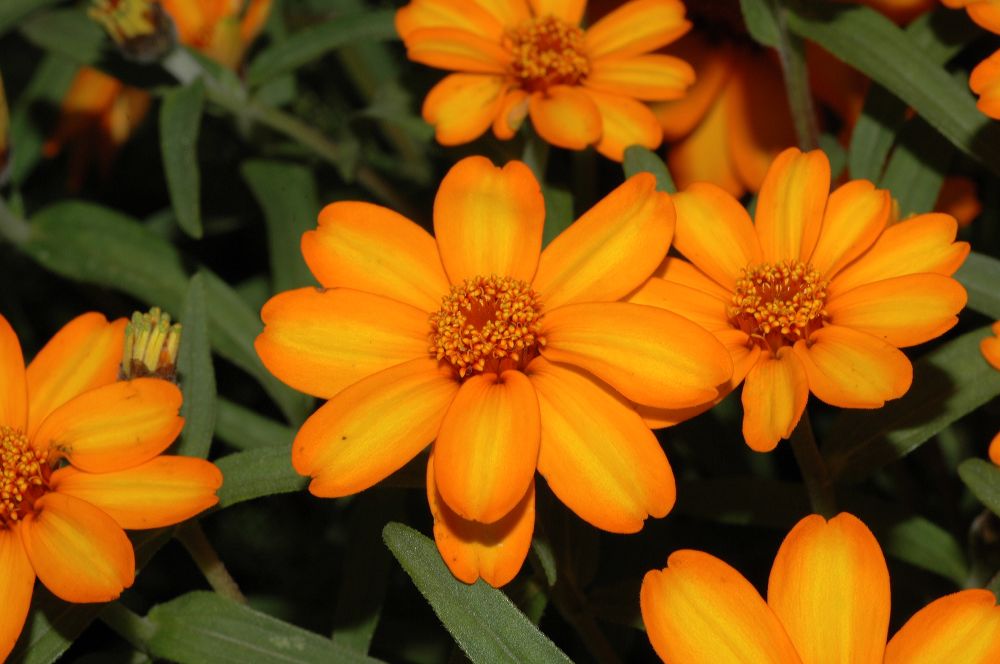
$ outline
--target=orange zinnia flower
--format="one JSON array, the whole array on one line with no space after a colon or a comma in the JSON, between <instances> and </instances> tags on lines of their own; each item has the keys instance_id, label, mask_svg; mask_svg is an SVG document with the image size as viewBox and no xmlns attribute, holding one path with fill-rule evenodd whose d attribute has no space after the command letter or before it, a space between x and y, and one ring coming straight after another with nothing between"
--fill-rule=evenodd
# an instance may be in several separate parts
<instances>
[{"instance_id":1,"label":"orange zinnia flower","mask_svg":"<svg viewBox=\"0 0 1000 664\"><path fill-rule=\"evenodd\" d=\"M514 160L501 169L481 157L469 157L452 168L439 187L433 213L435 237L387 208L359 202L335 202L320 212L318 229L303 235L303 257L323 288L305 288L276 295L261 310L266 327L254 344L266 367L291 387L330 400L304 423L293 444L292 461L299 473L313 477L309 491L320 497L337 497L364 491L404 465L434 441L426 485L435 522L434 535L444 560L458 578L470 583L481 577L497 587L515 576L528 550L534 523L534 474L537 467L555 494L582 518L603 529L619 533L639 531L647 515L661 517L671 509L676 494L672 472L660 445L633 409L634 403L670 408L692 406L713 400L733 369L726 350L710 333L681 317L659 309L619 301L651 275L668 248L674 225L673 205L648 173L636 175L612 192L541 251L544 203L538 183L527 166Z\"/></svg>"},{"instance_id":2,"label":"orange zinnia flower","mask_svg":"<svg viewBox=\"0 0 1000 664\"><path fill-rule=\"evenodd\" d=\"M270 13L272 0L161 0L162 7L171 17L176 25L180 42L193 48L234 71L242 61L247 49L263 28Z\"/></svg>"},{"instance_id":3,"label":"orange zinnia flower","mask_svg":"<svg viewBox=\"0 0 1000 664\"><path fill-rule=\"evenodd\" d=\"M885 560L875 537L861 521L846 512L827 521L819 515L809 515L796 525L781 544L770 573L766 601L741 574L721 560L701 551L681 550L670 555L666 569L649 571L643 580L640 598L642 614L650 641L660 658L672 664L723 664L727 663L786 664L849 662L853 664L941 664L947 662L990 664L1000 661L1000 610L992 593L984 589L966 590L939 598L914 614L886 645L890 613L890 582Z\"/></svg>"},{"instance_id":4,"label":"orange zinnia flower","mask_svg":"<svg viewBox=\"0 0 1000 664\"><path fill-rule=\"evenodd\" d=\"M980 348L983 355L989 364L1000 372L1000 321L993 324L992 329L995 335L981 340ZM991 460L995 464L1000 465L1000 432L998 432L991 442L988 453Z\"/></svg>"},{"instance_id":5,"label":"orange zinnia flower","mask_svg":"<svg viewBox=\"0 0 1000 664\"><path fill-rule=\"evenodd\" d=\"M91 313L81 315L62 328L25 369L18 339L5 318L0 315L0 570L0 607L0 660L6 657L17 639L27 614L36 575L53 594L71 603L112 601L134 581L134 551L123 529L145 529L175 524L215 504L222 477L215 465L197 458L160 456L180 432L184 420L177 415L183 396L172 382L151 378L116 382L124 339L125 319L108 323L102 315Z\"/></svg>"},{"instance_id":6,"label":"orange zinnia flower","mask_svg":"<svg viewBox=\"0 0 1000 664\"><path fill-rule=\"evenodd\" d=\"M888 193L863 180L852 181L831 192L829 162L821 150L803 154L793 147L780 154L766 175L757 203L755 224L736 200L714 184L697 183L674 197L677 214L675 246L690 262L669 256L654 277L628 299L635 303L655 305L679 313L715 332L732 351L735 369L732 389L745 377L743 434L749 447L766 452L792 433L802 414L810 391L827 404L852 408L876 408L908 391L912 377L912 365L899 348L922 343L953 327L966 301L965 289L950 276L969 253L968 243L954 241L958 226L952 217L938 213L924 214L887 226L892 203ZM649 423L663 427L691 416L698 411L668 412L644 412Z\"/></svg>"},{"instance_id":7,"label":"orange zinnia flower","mask_svg":"<svg viewBox=\"0 0 1000 664\"><path fill-rule=\"evenodd\" d=\"M513 137L526 115L542 138L555 146L580 150L594 144L601 154L621 162L625 147L636 144L655 149L663 138L651 110L638 100L678 99L695 79L690 65L675 57L650 53L682 36L690 27L681 0L631 0L584 30L579 26L586 6L586 1L518 0L503 3L492 0L415 0L397 12L396 25L411 60L457 73L447 76L428 94L423 107L424 120L435 126L438 142L449 146L472 141L491 127L500 140Z\"/></svg>"},{"instance_id":8,"label":"orange zinnia flower","mask_svg":"<svg viewBox=\"0 0 1000 664\"><path fill-rule=\"evenodd\" d=\"M970 77L969 85L973 92L980 96L977 105L981 112L994 119L1000 119L1000 49L974 67ZM942 0L943 4L953 9L965 8L970 18L976 23L990 32L1000 34L1000 0Z\"/></svg>"}]
</instances>

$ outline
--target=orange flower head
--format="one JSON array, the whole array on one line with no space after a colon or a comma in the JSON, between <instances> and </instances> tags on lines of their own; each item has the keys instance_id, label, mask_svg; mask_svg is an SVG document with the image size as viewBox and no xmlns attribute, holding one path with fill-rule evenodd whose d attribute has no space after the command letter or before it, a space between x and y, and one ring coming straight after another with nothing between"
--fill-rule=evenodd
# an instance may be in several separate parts
<instances>
[{"instance_id":1,"label":"orange flower head","mask_svg":"<svg viewBox=\"0 0 1000 664\"><path fill-rule=\"evenodd\" d=\"M125 319L109 323L98 313L80 315L61 329L25 369L18 340L6 319L0 315L0 557L4 570L0 585L5 617L0 623L0 659L6 658L16 642L27 614L36 577L55 595L69 602L102 602L114 599L133 582L135 569L134 551L123 529L149 529L175 524L215 504L222 477L215 465L200 459L161 455L181 431L183 420L178 414L182 398L179 388L170 382L154 378L117 381L124 340Z\"/></svg>"},{"instance_id":2,"label":"orange flower head","mask_svg":"<svg viewBox=\"0 0 1000 664\"><path fill-rule=\"evenodd\" d=\"M718 662L766 662L770 664L804 664L814 662L840 662L886 664L944 663L989 664L1000 661L1000 609L992 592L984 589L963 590L934 600L911 617L887 643L890 612L890 578L883 554L872 532L855 516L844 512L828 521L817 514L804 517L783 540L772 565L765 599L738 571L713 556L700 551L684 550L672 552L664 569L647 572L640 590L641 611L652 646L663 661L673 664L714 664Z\"/></svg>"},{"instance_id":3,"label":"orange flower head","mask_svg":"<svg viewBox=\"0 0 1000 664\"><path fill-rule=\"evenodd\" d=\"M994 119L1000 119L1000 51L997 51L981 62L973 69L969 81L969 87L979 98L977 106L982 113ZM943 4L952 9L965 9L968 15L974 22L992 33L1000 34L1000 3L995 0L942 0Z\"/></svg>"},{"instance_id":4,"label":"orange flower head","mask_svg":"<svg viewBox=\"0 0 1000 664\"><path fill-rule=\"evenodd\" d=\"M88 11L88 15L103 26L124 54L140 62L150 62L158 59L174 48L176 40L172 24L158 0L94 0Z\"/></svg>"},{"instance_id":5,"label":"orange flower head","mask_svg":"<svg viewBox=\"0 0 1000 664\"><path fill-rule=\"evenodd\" d=\"M429 445L427 492L438 550L456 577L471 584L479 577L496 586L506 584L518 573L530 545L534 522L534 474L540 472L556 495L582 518L601 529L622 533L637 532L648 516L663 517L672 507L675 495L673 475L660 445L635 408L688 408L711 402L733 372L724 346L699 325L660 309L622 301L648 278L668 250L675 212L669 195L655 191L655 179L646 172L629 179L541 250L545 207L538 182L524 164L514 161L499 169L480 156L457 163L442 181L434 205L434 237L412 222L381 207L357 202L336 202L321 210L318 228L302 237L303 256L323 289L305 288L275 295L260 312L266 326L254 346L268 370L293 387L328 400L300 429L292 445L292 463L298 472L311 477L310 492L323 498L349 495L368 488L403 466Z\"/></svg>"},{"instance_id":6,"label":"orange flower head","mask_svg":"<svg viewBox=\"0 0 1000 664\"><path fill-rule=\"evenodd\" d=\"M676 248L685 258L668 257L652 279L628 298L632 302L661 307L684 316L713 331L731 351L735 369L731 390L743 381L744 435L748 446L758 451L770 451L797 426L810 394L839 407L875 408L907 392L912 378L912 367L899 348L923 343L952 328L967 299L963 287L951 277L969 252L968 243L954 242L958 226L954 218L940 213L925 214L892 224L892 197L865 180L850 181L830 193L829 161L820 150L803 154L793 147L780 154L767 173L758 200L755 223L733 197L714 184L696 183L674 197L677 213ZM676 410L647 410L642 413L652 426L668 426L698 414L703 408Z\"/></svg>"},{"instance_id":7,"label":"orange flower head","mask_svg":"<svg viewBox=\"0 0 1000 664\"><path fill-rule=\"evenodd\" d=\"M623 4L585 29L580 26L586 7L583 1L568 3L545 0L516 0L502 7L486 0L414 0L396 13L396 26L411 60L453 72L432 88L423 105L423 118L435 127L436 137L443 145L456 145L475 140L491 127L497 139L512 139L526 116L542 139L557 147L579 150L592 145L604 156L621 161L625 147L636 143L654 149L663 140L656 119L645 102L681 98L694 80L693 69L682 59L652 52L682 36L690 27L681 0L633 0Z\"/></svg>"},{"instance_id":8,"label":"orange flower head","mask_svg":"<svg viewBox=\"0 0 1000 664\"><path fill-rule=\"evenodd\" d=\"M982 354L988 363L994 368L1000 371L1000 321L996 321L992 326L993 336L988 337L983 339L980 344L980 349ZM995 464L1000 465L1000 431L994 437L991 442L988 453L990 460Z\"/></svg>"}]
</instances>

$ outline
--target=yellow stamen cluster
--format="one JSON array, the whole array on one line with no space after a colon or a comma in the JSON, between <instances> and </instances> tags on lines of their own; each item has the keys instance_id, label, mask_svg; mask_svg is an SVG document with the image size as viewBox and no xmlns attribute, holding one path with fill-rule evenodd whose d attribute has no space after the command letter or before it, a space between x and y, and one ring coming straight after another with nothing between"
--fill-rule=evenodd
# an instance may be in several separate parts
<instances>
[{"instance_id":1,"label":"yellow stamen cluster","mask_svg":"<svg viewBox=\"0 0 1000 664\"><path fill-rule=\"evenodd\" d=\"M530 92L543 91L554 85L575 85L587 76L590 70L589 59L585 56L584 33L580 28L552 16L545 16L529 20L516 28L509 30L506 36L507 44L513 55L509 74L517 80L522 88Z\"/></svg>"},{"instance_id":2,"label":"yellow stamen cluster","mask_svg":"<svg viewBox=\"0 0 1000 664\"><path fill-rule=\"evenodd\" d=\"M49 468L46 462L45 455L32 449L26 436L20 431L0 424L0 484L0 526L19 521L31 507L35 499L45 492Z\"/></svg>"},{"instance_id":3,"label":"yellow stamen cluster","mask_svg":"<svg viewBox=\"0 0 1000 664\"><path fill-rule=\"evenodd\" d=\"M148 313L135 312L126 327L121 372L122 378L129 379L152 375L166 379L174 379L176 372L176 363L182 330L182 326L178 323L171 324L171 316L154 306Z\"/></svg>"},{"instance_id":4,"label":"yellow stamen cluster","mask_svg":"<svg viewBox=\"0 0 1000 664\"><path fill-rule=\"evenodd\" d=\"M766 263L748 266L737 281L736 287L728 313L731 323L751 336L752 340L763 348L775 351L781 346L793 344L800 339L807 339L811 333L822 326L826 314L825 310L827 282L822 280L818 271L807 263L795 260L786 260L774 264Z\"/></svg>"},{"instance_id":5,"label":"yellow stamen cluster","mask_svg":"<svg viewBox=\"0 0 1000 664\"><path fill-rule=\"evenodd\" d=\"M158 59L173 47L175 40L173 24L157 0L94 0L88 11L88 15L103 26L107 32L126 55L143 62L148 62Z\"/></svg>"},{"instance_id":6,"label":"yellow stamen cluster","mask_svg":"<svg viewBox=\"0 0 1000 664\"><path fill-rule=\"evenodd\" d=\"M537 295L527 283L512 278L494 276L466 279L460 286L453 286L449 294L443 297L441 309L431 316L430 354L438 360L446 359L457 371L461 378L470 373L499 372L514 368L523 368L537 353L538 347L544 345L544 339L540 335L541 304Z\"/></svg>"}]
</instances>

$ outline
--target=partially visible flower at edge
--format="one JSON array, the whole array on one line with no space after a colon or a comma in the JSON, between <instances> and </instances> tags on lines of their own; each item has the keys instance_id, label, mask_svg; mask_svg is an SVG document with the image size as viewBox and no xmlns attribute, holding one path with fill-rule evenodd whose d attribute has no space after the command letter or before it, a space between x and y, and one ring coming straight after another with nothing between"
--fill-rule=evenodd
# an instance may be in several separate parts
<instances>
[{"instance_id":1,"label":"partially visible flower at edge","mask_svg":"<svg viewBox=\"0 0 1000 664\"><path fill-rule=\"evenodd\" d=\"M996 321L992 327L993 335L983 339L980 344L980 349L982 354L989 364L1000 372L1000 321ZM1000 432L999 430L990 443L988 454L991 461L1000 467Z\"/></svg>"},{"instance_id":2,"label":"partially visible flower at edge","mask_svg":"<svg viewBox=\"0 0 1000 664\"><path fill-rule=\"evenodd\" d=\"M966 242L954 242L958 225L952 217L938 213L923 214L890 225L891 197L864 179L851 181L830 192L830 163L820 150L804 153L790 147L771 165L758 198L755 223L735 199L714 184L697 183L673 197L678 216L673 246L687 259L668 257L652 278L627 300L675 311L718 335L732 352L735 370L730 389L736 389L742 380L743 432L747 444L756 451L771 451L780 439L789 437L803 414L810 392L826 403L843 408L876 408L904 394L910 387L913 366L899 349L932 340L952 327L968 298L963 287L950 276L962 264L970 249ZM703 407L675 412L651 409L640 411L651 426L668 426L700 413Z\"/></svg>"},{"instance_id":3,"label":"partially visible flower at edge","mask_svg":"<svg viewBox=\"0 0 1000 664\"><path fill-rule=\"evenodd\" d=\"M174 383L154 378L116 381L124 342L124 318L110 323L98 313L86 313L65 324L25 368L18 339L5 318L0 314L0 570L0 607L0 660L7 656L17 639L27 614L36 576L55 596L72 603L109 602L132 584L135 572L134 551L123 529L150 529L178 523L214 505L222 477L215 465L201 459L160 455L174 440L185 423L178 413L183 397Z\"/></svg>"},{"instance_id":4,"label":"partially visible flower at edge","mask_svg":"<svg viewBox=\"0 0 1000 664\"><path fill-rule=\"evenodd\" d=\"M976 105L983 114L995 119L1000 119L1000 49L977 65L970 74L969 88L980 97ZM974 22L992 33L1000 34L1000 3L996 0L941 0L943 4L952 9L964 9Z\"/></svg>"},{"instance_id":5,"label":"partially visible flower at edge","mask_svg":"<svg viewBox=\"0 0 1000 664\"><path fill-rule=\"evenodd\" d=\"M414 0L396 13L396 26L411 60L457 73L448 75L429 92L423 104L423 118L435 127L437 140L447 146L473 141L491 127L497 139L512 139L526 116L543 140L559 147L580 150L592 145L604 156L621 162L625 147L636 144L655 149L663 139L652 111L642 101L677 99L694 81L694 72L686 62L672 56L650 53L682 36L690 27L681 0L630 0L584 30L580 25L586 6L586 1L522 0L501 4L480 0L458 3L448 0Z\"/></svg>"},{"instance_id":6,"label":"partially visible flower at edge","mask_svg":"<svg viewBox=\"0 0 1000 664\"><path fill-rule=\"evenodd\" d=\"M881 548L871 531L855 516L844 512L828 521L819 515L806 516L788 533L775 556L768 583L766 601L737 570L712 555L696 550L679 550L670 555L665 569L649 571L644 577L640 594L641 611L650 641L660 658L671 664L717 664L725 662L752 662L756 664L799 664L813 662L850 662L854 664L939 664L950 661L965 664L992 664L1000 660L1000 608L990 590L970 589L943 596L916 612L887 643L891 604L889 574Z\"/></svg>"},{"instance_id":7,"label":"partially visible flower at edge","mask_svg":"<svg viewBox=\"0 0 1000 664\"><path fill-rule=\"evenodd\" d=\"M733 370L728 352L711 334L682 317L660 309L619 301L645 281L664 257L673 232L674 214L670 196L656 191L654 178L645 172L628 179L541 250L545 206L538 182L524 163L513 161L499 168L483 157L469 157L456 164L442 181L433 206L434 237L404 217L379 206L358 202L336 202L321 211L318 229L302 236L303 257L323 288L304 288L277 294L261 310L265 328L254 344L267 369L293 388L329 400L301 427L292 445L292 463L299 473L312 477L310 492L324 498L353 494L373 486L431 446L426 482L438 549L454 576L470 584L480 577L496 587L515 577L529 549L534 523L534 475L537 468L557 497L584 520L604 530L627 534L641 529L647 516L662 517L674 506L675 482L664 451L634 409L635 404L680 408L712 401Z\"/></svg>"}]
</instances>

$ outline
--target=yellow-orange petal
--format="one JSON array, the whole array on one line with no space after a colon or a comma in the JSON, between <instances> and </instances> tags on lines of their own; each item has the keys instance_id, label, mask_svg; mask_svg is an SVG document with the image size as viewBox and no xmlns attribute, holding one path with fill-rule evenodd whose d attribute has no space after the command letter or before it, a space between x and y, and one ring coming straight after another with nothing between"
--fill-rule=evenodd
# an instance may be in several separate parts
<instances>
[{"instance_id":1,"label":"yellow-orange petal","mask_svg":"<svg viewBox=\"0 0 1000 664\"><path fill-rule=\"evenodd\" d=\"M572 304L548 312L542 320L546 343L541 354L548 360L581 367L608 383L630 400L641 404L670 408L693 406L714 399L720 386L732 377L732 362L726 349L712 334L681 316L658 308L621 302L596 304Z\"/></svg>"},{"instance_id":2,"label":"yellow-orange petal","mask_svg":"<svg viewBox=\"0 0 1000 664\"><path fill-rule=\"evenodd\" d=\"M550 243L542 254L533 284L547 310L571 303L613 301L626 295L646 280L661 262L668 249L674 226L674 208L669 195L655 190L655 179L649 173L640 173L630 178L596 204Z\"/></svg>"},{"instance_id":3,"label":"yellow-orange petal","mask_svg":"<svg viewBox=\"0 0 1000 664\"><path fill-rule=\"evenodd\" d=\"M689 30L692 25L685 18L685 8L681 0L631 0L622 4L589 27L585 33L585 50L591 61L611 56L619 58L652 52L677 39Z\"/></svg>"},{"instance_id":4,"label":"yellow-orange petal","mask_svg":"<svg viewBox=\"0 0 1000 664\"><path fill-rule=\"evenodd\" d=\"M494 374L480 374L465 381L452 402L443 420L434 446L437 488L448 507L464 519L487 523L496 522L512 511L522 499L532 480L538 459L540 434L539 408L534 389L526 375L518 371L506 371L498 377Z\"/></svg>"},{"instance_id":5,"label":"yellow-orange petal","mask_svg":"<svg viewBox=\"0 0 1000 664\"><path fill-rule=\"evenodd\" d=\"M169 526L185 520L218 503L216 492L223 482L222 474L214 464L198 458L175 456L158 456L140 465L120 471L103 473L86 473L71 467L62 467L51 476L51 488L58 493L80 499L96 507L112 518L122 529L145 529Z\"/></svg>"},{"instance_id":6,"label":"yellow-orange petal","mask_svg":"<svg viewBox=\"0 0 1000 664\"><path fill-rule=\"evenodd\" d=\"M578 88L566 86L555 86L543 93L539 92L531 94L528 103L528 114L537 133L547 142L558 147L577 150L581 150L598 141L601 136L601 116L593 99Z\"/></svg>"},{"instance_id":7,"label":"yellow-orange petal","mask_svg":"<svg viewBox=\"0 0 1000 664\"><path fill-rule=\"evenodd\" d=\"M732 291L723 287L689 262L681 258L668 256L654 272L653 276L697 290L723 301L729 301L732 297Z\"/></svg>"},{"instance_id":8,"label":"yellow-orange petal","mask_svg":"<svg viewBox=\"0 0 1000 664\"><path fill-rule=\"evenodd\" d=\"M666 456L653 434L628 403L615 391L582 371L551 363L539 356L526 370L536 390L541 416L541 444L537 468L558 498L584 520L603 530L619 533L632 533L641 530L647 516L664 517L674 505L676 494L674 477Z\"/></svg>"},{"instance_id":9,"label":"yellow-orange petal","mask_svg":"<svg viewBox=\"0 0 1000 664\"><path fill-rule=\"evenodd\" d=\"M304 288L281 293L271 298L260 311L266 328L255 340L255 349L267 369L285 383L300 391L324 398L330 398L346 387L365 377L387 368L428 354L429 321L425 311L385 297L346 288L327 290Z\"/></svg>"},{"instance_id":10,"label":"yellow-orange petal","mask_svg":"<svg viewBox=\"0 0 1000 664\"><path fill-rule=\"evenodd\" d=\"M595 104L601 118L601 136L595 147L599 153L613 160L623 161L625 149L632 145L639 145L651 149L657 148L662 142L662 131L656 118L647 105L632 98L585 88L585 92Z\"/></svg>"},{"instance_id":11,"label":"yellow-orange petal","mask_svg":"<svg viewBox=\"0 0 1000 664\"><path fill-rule=\"evenodd\" d=\"M486 524L463 519L447 506L436 487L433 451L428 461L426 485L429 505L434 520L433 533L438 550L453 576L470 585L480 578L492 586L499 587L511 582L521 568L529 550L534 528L535 512L535 495L534 480L531 481L524 496L510 512L498 521Z\"/></svg>"},{"instance_id":12,"label":"yellow-orange petal","mask_svg":"<svg viewBox=\"0 0 1000 664\"><path fill-rule=\"evenodd\" d=\"M136 466L158 455L172 443L183 427L184 419L178 415L182 401L181 390L170 381L154 378L139 378L113 383L87 392L58 407L40 425L32 443L36 449L49 451L49 455L65 457L73 466L85 471L102 473L122 470Z\"/></svg>"},{"instance_id":13,"label":"yellow-orange petal","mask_svg":"<svg viewBox=\"0 0 1000 664\"><path fill-rule=\"evenodd\" d=\"M675 234L674 245L687 259L706 274L731 292L742 271L751 263L756 264L762 261L761 247L749 216L744 207L728 193L716 185L709 183L695 183L673 197L677 212L677 228Z\"/></svg>"},{"instance_id":14,"label":"yellow-orange petal","mask_svg":"<svg viewBox=\"0 0 1000 664\"><path fill-rule=\"evenodd\" d=\"M964 664L990 664L1000 661L1000 611L993 593L984 589L969 589L941 597L914 614L890 640L885 651L884 664L936 664L940 662L960 662Z\"/></svg>"},{"instance_id":15,"label":"yellow-orange petal","mask_svg":"<svg viewBox=\"0 0 1000 664\"><path fill-rule=\"evenodd\" d=\"M892 206L891 196L888 191L875 188L873 184L865 180L853 180L839 187L830 194L824 216L820 235L809 262L827 280L872 246L887 224Z\"/></svg>"},{"instance_id":16,"label":"yellow-orange petal","mask_svg":"<svg viewBox=\"0 0 1000 664\"><path fill-rule=\"evenodd\" d=\"M655 277L651 277L638 289L629 295L625 301L637 304L657 307L680 315L713 333L719 331L732 329L729 322L727 313L728 303L722 300L690 287Z\"/></svg>"},{"instance_id":17,"label":"yellow-orange petal","mask_svg":"<svg viewBox=\"0 0 1000 664\"><path fill-rule=\"evenodd\" d=\"M744 411L742 430L747 445L757 452L767 452L773 450L781 439L788 438L798 423L808 399L809 385L804 367L795 354L788 347L781 347L775 356L769 352L763 352L746 376L741 397Z\"/></svg>"},{"instance_id":18,"label":"yellow-orange petal","mask_svg":"<svg viewBox=\"0 0 1000 664\"><path fill-rule=\"evenodd\" d=\"M996 321L992 326L993 336L985 337L980 343L980 349L987 362L996 369L1000 371L1000 321Z\"/></svg>"},{"instance_id":19,"label":"yellow-orange petal","mask_svg":"<svg viewBox=\"0 0 1000 664\"><path fill-rule=\"evenodd\" d=\"M429 312L440 307L442 296L448 292L449 284L442 268L433 236L408 219L384 207L363 202L342 201L329 204L320 211L317 228L303 234L301 244L303 256L313 275L326 288L345 287L387 297Z\"/></svg>"},{"instance_id":20,"label":"yellow-orange petal","mask_svg":"<svg viewBox=\"0 0 1000 664\"><path fill-rule=\"evenodd\" d=\"M601 59L594 61L584 82L586 87L610 94L649 101L673 100L682 97L695 80L695 70L685 61L675 56L658 54L650 54L623 58Z\"/></svg>"},{"instance_id":21,"label":"yellow-orange petal","mask_svg":"<svg viewBox=\"0 0 1000 664\"><path fill-rule=\"evenodd\" d=\"M966 3L966 10L970 18L979 25L994 33L1000 33L1000 4L993 0L981 0L977 2Z\"/></svg>"},{"instance_id":22,"label":"yellow-orange petal","mask_svg":"<svg viewBox=\"0 0 1000 664\"><path fill-rule=\"evenodd\" d=\"M246 4L246 8L240 22L240 43L247 47L260 33L266 24L269 17L273 0L249 0Z\"/></svg>"},{"instance_id":23,"label":"yellow-orange petal","mask_svg":"<svg viewBox=\"0 0 1000 664\"><path fill-rule=\"evenodd\" d=\"M422 110L423 119L434 127L436 140L443 145L451 146L466 143L476 139L490 128L501 111L507 85L504 77L494 75L457 73L448 75L432 88L425 99Z\"/></svg>"},{"instance_id":24,"label":"yellow-orange petal","mask_svg":"<svg viewBox=\"0 0 1000 664\"><path fill-rule=\"evenodd\" d=\"M698 181L712 182L733 196L742 196L746 191L746 187L736 170L730 150L731 141L727 121L727 110L724 100L729 93L727 88L723 88L722 97L709 107L705 116L689 135L670 146L667 156L669 169L679 189L683 191Z\"/></svg>"},{"instance_id":25,"label":"yellow-orange petal","mask_svg":"<svg viewBox=\"0 0 1000 664\"><path fill-rule=\"evenodd\" d=\"M991 441L988 450L988 457L991 461L993 463L1000 466L1000 432L998 432Z\"/></svg>"},{"instance_id":26,"label":"yellow-orange petal","mask_svg":"<svg viewBox=\"0 0 1000 664\"><path fill-rule=\"evenodd\" d=\"M912 380L912 365L903 353L891 345L871 335L848 328L828 325L811 335L810 342L800 341L795 344L794 351L801 361L808 378L810 391L826 403L845 408L879 408L888 400L898 398L908 390Z\"/></svg>"},{"instance_id":27,"label":"yellow-orange petal","mask_svg":"<svg viewBox=\"0 0 1000 664\"><path fill-rule=\"evenodd\" d=\"M396 11L395 18L395 28L404 41L416 30L428 28L451 28L463 30L498 42L502 38L504 27L494 16L475 3L464 0L415 0Z\"/></svg>"},{"instance_id":28,"label":"yellow-orange petal","mask_svg":"<svg viewBox=\"0 0 1000 664\"><path fill-rule=\"evenodd\" d=\"M890 590L888 570L878 542L867 527L851 514L841 513L828 521L816 514L803 518L786 536L774 560L768 584L768 604L780 620L800 656L805 664L821 664L829 662L849 662L853 664L881 664L886 641L890 611Z\"/></svg>"},{"instance_id":29,"label":"yellow-orange petal","mask_svg":"<svg viewBox=\"0 0 1000 664\"><path fill-rule=\"evenodd\" d=\"M551 15L573 25L578 25L582 18L586 5L586 0L528 0L532 12L534 16L539 17L547 15Z\"/></svg>"},{"instance_id":30,"label":"yellow-orange petal","mask_svg":"<svg viewBox=\"0 0 1000 664\"><path fill-rule=\"evenodd\" d=\"M520 89L513 89L506 92L495 115L492 126L494 135L501 140L509 140L517 133L528 113L528 103L529 97L528 93Z\"/></svg>"},{"instance_id":31,"label":"yellow-orange petal","mask_svg":"<svg viewBox=\"0 0 1000 664\"><path fill-rule=\"evenodd\" d=\"M464 30L451 28L420 28L410 33L406 38L407 56L413 61L441 69L470 73L503 74L511 60L511 54L500 45L500 43Z\"/></svg>"},{"instance_id":32,"label":"yellow-orange petal","mask_svg":"<svg viewBox=\"0 0 1000 664\"><path fill-rule=\"evenodd\" d=\"M724 562L706 553L692 550L679 550L670 555L666 569L648 571L643 580L640 595L640 607L647 634L657 654L664 662L689 664L800 664L800 659L780 622L755 589L740 573Z\"/></svg>"},{"instance_id":33,"label":"yellow-orange petal","mask_svg":"<svg viewBox=\"0 0 1000 664\"><path fill-rule=\"evenodd\" d=\"M29 400L29 417L28 436L32 436L45 417L58 407L83 392L112 382L117 379L124 340L125 318L108 322L103 315L91 312L76 317L61 328L34 358L27 368L27 381Z\"/></svg>"},{"instance_id":34,"label":"yellow-orange petal","mask_svg":"<svg viewBox=\"0 0 1000 664\"><path fill-rule=\"evenodd\" d=\"M770 262L782 260L798 260L810 256L817 240L829 192L830 180L829 161L823 152L818 150L802 153L796 148L788 148L776 158L766 176L759 195L755 215L756 227L765 259Z\"/></svg>"},{"instance_id":35,"label":"yellow-orange petal","mask_svg":"<svg viewBox=\"0 0 1000 664\"><path fill-rule=\"evenodd\" d=\"M26 375L21 347L16 334L4 316L0 314L0 425L23 431L27 421L28 411Z\"/></svg>"},{"instance_id":36,"label":"yellow-orange petal","mask_svg":"<svg viewBox=\"0 0 1000 664\"><path fill-rule=\"evenodd\" d=\"M474 156L465 158L452 167L441 182L435 199L433 215L435 235L444 268L452 284L460 284L471 277L495 275L530 281L535 273L541 248L545 209L540 186L529 168L523 162L511 161L501 168L495 166L485 157Z\"/></svg>"},{"instance_id":37,"label":"yellow-orange petal","mask_svg":"<svg viewBox=\"0 0 1000 664\"><path fill-rule=\"evenodd\" d=\"M1000 118L1000 50L982 61L972 70L969 81L970 88L980 97L977 101L977 106L981 112L992 118Z\"/></svg>"},{"instance_id":38,"label":"yellow-orange petal","mask_svg":"<svg viewBox=\"0 0 1000 664\"><path fill-rule=\"evenodd\" d=\"M950 275L962 264L970 249L967 242L954 242L958 228L956 220L947 214L929 213L914 217L888 227L869 250L841 271L831 280L828 290L829 297L868 283L916 273L932 273Z\"/></svg>"},{"instance_id":39,"label":"yellow-orange petal","mask_svg":"<svg viewBox=\"0 0 1000 664\"><path fill-rule=\"evenodd\" d=\"M314 478L309 488L313 494L324 497L337 497L356 493L372 486L406 464L436 437L445 412L458 390L458 383L440 369L432 358L420 358L382 371L353 384L338 394L307 419L296 436L292 448L292 463L298 473Z\"/></svg>"},{"instance_id":40,"label":"yellow-orange petal","mask_svg":"<svg viewBox=\"0 0 1000 664\"><path fill-rule=\"evenodd\" d=\"M660 122L667 141L675 141L690 133L705 116L716 101L723 86L728 80L733 70L733 48L728 43L711 43L697 32L691 32L670 47L670 53L690 63L697 73L697 78L683 97L671 102L653 104L652 109Z\"/></svg>"},{"instance_id":41,"label":"yellow-orange petal","mask_svg":"<svg viewBox=\"0 0 1000 664\"><path fill-rule=\"evenodd\" d=\"M3 608L3 618L0 622L0 661L5 661L20 635L30 604L35 578L35 574L16 529L0 528L0 570L4 570L0 577L0 604Z\"/></svg>"},{"instance_id":42,"label":"yellow-orange petal","mask_svg":"<svg viewBox=\"0 0 1000 664\"><path fill-rule=\"evenodd\" d=\"M80 499L50 491L35 502L36 511L27 515L20 529L22 543L39 579L56 596L66 601L75 603L106 602L117 598L123 589L131 586L134 579L135 563L132 546L121 527L109 516L99 509Z\"/></svg>"},{"instance_id":43,"label":"yellow-orange petal","mask_svg":"<svg viewBox=\"0 0 1000 664\"><path fill-rule=\"evenodd\" d=\"M531 9L527 0L474 0L480 7L491 15L506 28L516 27L525 22L531 18Z\"/></svg>"},{"instance_id":44,"label":"yellow-orange petal","mask_svg":"<svg viewBox=\"0 0 1000 664\"><path fill-rule=\"evenodd\" d=\"M838 295L827 302L826 309L831 324L850 328L873 335L899 348L915 345L938 337L957 323L957 315L967 303L967 292L955 279L938 274L913 274L867 284Z\"/></svg>"}]
</instances>

